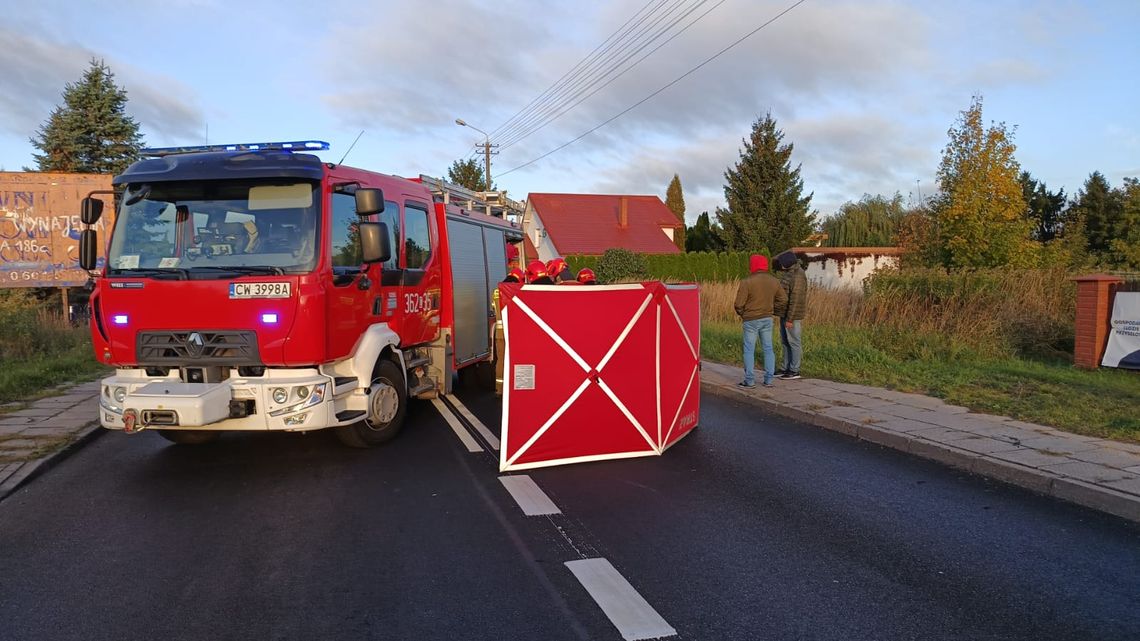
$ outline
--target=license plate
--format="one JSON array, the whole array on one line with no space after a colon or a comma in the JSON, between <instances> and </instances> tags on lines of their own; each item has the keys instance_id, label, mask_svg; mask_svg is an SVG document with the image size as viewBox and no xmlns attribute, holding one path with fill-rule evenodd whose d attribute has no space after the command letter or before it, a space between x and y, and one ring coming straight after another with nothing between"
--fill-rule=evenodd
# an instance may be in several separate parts
<instances>
[{"instance_id":1,"label":"license plate","mask_svg":"<svg viewBox=\"0 0 1140 641\"><path fill-rule=\"evenodd\" d=\"M261 298L287 298L291 296L291 282L230 282L229 298L234 299Z\"/></svg>"}]
</instances>

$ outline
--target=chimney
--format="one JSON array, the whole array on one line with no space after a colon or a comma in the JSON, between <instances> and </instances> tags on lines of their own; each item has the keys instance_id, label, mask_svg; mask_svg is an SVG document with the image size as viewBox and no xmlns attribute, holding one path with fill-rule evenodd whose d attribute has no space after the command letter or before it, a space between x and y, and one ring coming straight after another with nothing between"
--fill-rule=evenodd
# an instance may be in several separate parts
<instances>
[{"instance_id":1,"label":"chimney","mask_svg":"<svg viewBox=\"0 0 1140 641\"><path fill-rule=\"evenodd\" d=\"M628 229L628 201L627 197L623 196L620 199L619 222L619 229Z\"/></svg>"}]
</instances>

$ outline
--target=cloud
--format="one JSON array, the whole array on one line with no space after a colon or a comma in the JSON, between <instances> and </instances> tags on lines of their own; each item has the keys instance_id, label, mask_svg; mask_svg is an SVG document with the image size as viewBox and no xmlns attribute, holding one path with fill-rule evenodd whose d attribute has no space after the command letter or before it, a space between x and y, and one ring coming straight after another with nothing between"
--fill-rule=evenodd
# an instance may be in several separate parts
<instances>
[{"instance_id":1,"label":"cloud","mask_svg":"<svg viewBox=\"0 0 1140 641\"><path fill-rule=\"evenodd\" d=\"M403 0L398 5L418 5L415 12L396 6L374 25L368 21L334 28L324 51L345 90L328 93L324 102L345 122L356 125L369 123L413 130L449 125L457 115L489 131L555 82L645 4L640 0L576 7L574 15L559 15L556 8L536 17L534 5L526 2L487 3L455 0L425 6ZM723 133L723 122L738 129L769 109L787 114L889 84L898 73L926 60L922 16L912 9L889 2L823 2L804 5L718 59L573 147L587 149L659 136ZM783 2L727 2L623 76L538 133L503 152L506 165L533 156L571 138L632 105L776 14ZM416 24L427 24L446 37L428 42ZM566 94L557 104L567 108L575 99Z\"/></svg>"},{"instance_id":2,"label":"cloud","mask_svg":"<svg viewBox=\"0 0 1140 641\"><path fill-rule=\"evenodd\" d=\"M22 136L32 137L54 108L61 104L65 85L79 80L92 59L103 59L115 75L115 82L128 91L127 113L138 120L145 134L153 133L164 139L185 140L200 137L204 119L195 92L177 80L115 59L83 46L52 41L0 26L0 76L5 79L4 91L0 91L0 131Z\"/></svg>"}]
</instances>

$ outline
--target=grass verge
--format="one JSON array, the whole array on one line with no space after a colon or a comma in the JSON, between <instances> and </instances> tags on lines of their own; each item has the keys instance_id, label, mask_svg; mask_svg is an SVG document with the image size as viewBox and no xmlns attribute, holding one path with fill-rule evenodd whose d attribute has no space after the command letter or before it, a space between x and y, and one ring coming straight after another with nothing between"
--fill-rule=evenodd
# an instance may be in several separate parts
<instances>
[{"instance_id":1,"label":"grass verge","mask_svg":"<svg viewBox=\"0 0 1140 641\"><path fill-rule=\"evenodd\" d=\"M62 385L93 380L107 374L110 370L95 359L89 341L78 341L61 349L36 355L26 359L0 359L0 403L28 401L51 395L56 388Z\"/></svg>"},{"instance_id":2,"label":"grass verge","mask_svg":"<svg viewBox=\"0 0 1140 641\"><path fill-rule=\"evenodd\" d=\"M1085 371L1075 369L1068 360L1033 360L1012 356L989 356L941 335L902 331L892 328L811 324L806 321L803 330L804 355L803 372L804 376L925 394L983 413L1003 415L1088 436L1140 442L1140 374L1122 370L1105 369ZM740 325L707 321L702 328L702 356L711 361L742 365ZM780 354L778 333L774 342Z\"/></svg>"}]
</instances>

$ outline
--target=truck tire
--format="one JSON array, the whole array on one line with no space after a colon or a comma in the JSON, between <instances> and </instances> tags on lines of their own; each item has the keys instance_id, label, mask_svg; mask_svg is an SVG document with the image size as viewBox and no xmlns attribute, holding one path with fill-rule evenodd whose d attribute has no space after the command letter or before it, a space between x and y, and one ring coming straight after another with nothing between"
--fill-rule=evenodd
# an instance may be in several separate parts
<instances>
[{"instance_id":1,"label":"truck tire","mask_svg":"<svg viewBox=\"0 0 1140 641\"><path fill-rule=\"evenodd\" d=\"M338 439L345 445L357 448L367 448L382 444L394 438L402 426L406 414L407 404L405 381L403 374L399 366L390 360L383 360L379 364L374 375L372 386L374 390L369 396L369 405L368 416L363 420L353 424L334 428Z\"/></svg>"},{"instance_id":2,"label":"truck tire","mask_svg":"<svg viewBox=\"0 0 1140 641\"><path fill-rule=\"evenodd\" d=\"M161 429L157 431L160 436L174 443L184 445L199 445L215 441L220 436L220 432L212 430L173 430Z\"/></svg>"}]
</instances>

